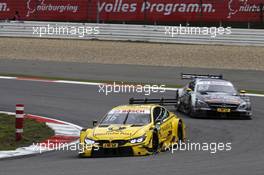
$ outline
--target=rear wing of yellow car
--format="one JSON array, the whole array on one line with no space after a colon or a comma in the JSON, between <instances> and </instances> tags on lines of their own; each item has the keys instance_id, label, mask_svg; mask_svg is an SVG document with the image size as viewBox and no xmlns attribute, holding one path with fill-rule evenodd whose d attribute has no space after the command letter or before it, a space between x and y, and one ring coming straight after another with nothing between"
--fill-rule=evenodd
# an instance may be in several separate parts
<instances>
[{"instance_id":1,"label":"rear wing of yellow car","mask_svg":"<svg viewBox=\"0 0 264 175\"><path fill-rule=\"evenodd\" d=\"M158 104L162 106L173 106L177 107L178 102L178 98L176 94L176 98L151 98L153 99L148 98L140 99L130 98L129 100L129 104Z\"/></svg>"}]
</instances>

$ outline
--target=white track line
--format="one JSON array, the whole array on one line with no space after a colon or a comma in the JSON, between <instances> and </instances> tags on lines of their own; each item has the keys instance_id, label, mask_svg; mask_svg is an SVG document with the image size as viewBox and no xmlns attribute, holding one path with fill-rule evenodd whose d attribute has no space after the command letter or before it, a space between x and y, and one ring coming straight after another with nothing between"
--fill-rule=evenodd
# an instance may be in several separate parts
<instances>
[{"instance_id":1,"label":"white track line","mask_svg":"<svg viewBox=\"0 0 264 175\"><path fill-rule=\"evenodd\" d=\"M0 79L16 79L18 77L14 77L4 76L0 76Z\"/></svg>"},{"instance_id":2,"label":"white track line","mask_svg":"<svg viewBox=\"0 0 264 175\"><path fill-rule=\"evenodd\" d=\"M103 83L87 82L78 81L62 80L54 80L42 79L32 78L34 79L28 78L18 77L4 76L0 76L0 79L8 79L12 80L27 81L31 81L46 82L48 81L52 83L70 84L80 85L97 86L105 84L107 84L108 83ZM247 93L246 95L254 97L264 97L264 95L262 94L255 94ZM179 88L163 88L167 91L175 91ZM160 90L162 89L156 88Z\"/></svg>"}]
</instances>

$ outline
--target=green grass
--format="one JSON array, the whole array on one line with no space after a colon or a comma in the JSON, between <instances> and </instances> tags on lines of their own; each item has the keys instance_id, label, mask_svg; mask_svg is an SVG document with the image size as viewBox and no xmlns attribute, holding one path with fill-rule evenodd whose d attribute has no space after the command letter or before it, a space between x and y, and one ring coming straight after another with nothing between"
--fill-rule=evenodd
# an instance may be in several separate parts
<instances>
[{"instance_id":1,"label":"green grass","mask_svg":"<svg viewBox=\"0 0 264 175\"><path fill-rule=\"evenodd\" d=\"M15 141L15 116L3 114L0 114L0 150L13 150L19 147L28 146L32 144L33 143L37 143L43 141L48 138L54 135L54 131L50 128L44 123L39 123L32 119L24 119L24 131L22 140L18 142Z\"/></svg>"},{"instance_id":2,"label":"green grass","mask_svg":"<svg viewBox=\"0 0 264 175\"><path fill-rule=\"evenodd\" d=\"M257 94L264 95L264 91L254 90L246 90L246 93Z\"/></svg>"},{"instance_id":3,"label":"green grass","mask_svg":"<svg viewBox=\"0 0 264 175\"><path fill-rule=\"evenodd\" d=\"M146 84L151 85L156 85L158 84L151 83L133 82L123 81L117 80L119 81L113 80L94 80L80 79L68 78L56 77L42 76L38 76L22 74L8 74L0 73L0 76L8 76L15 77L32 78L36 78L50 80L58 80L75 81L85 82L102 83L106 83L111 84L114 82L118 84L119 82L119 84L124 83L122 84L136 85L140 84L142 85ZM245 89L246 91L246 93L259 94L264 95L264 91L256 90ZM174 85L168 84L164 84L169 88L179 88L183 87L183 85L175 84ZM162 84L161 82L160 84Z\"/></svg>"}]
</instances>

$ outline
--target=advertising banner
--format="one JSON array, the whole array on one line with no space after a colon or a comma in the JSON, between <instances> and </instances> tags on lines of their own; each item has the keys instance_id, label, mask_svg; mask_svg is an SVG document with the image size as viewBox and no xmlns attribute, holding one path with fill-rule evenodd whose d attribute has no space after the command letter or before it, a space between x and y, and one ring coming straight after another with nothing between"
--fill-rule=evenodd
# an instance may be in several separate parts
<instances>
[{"instance_id":1,"label":"advertising banner","mask_svg":"<svg viewBox=\"0 0 264 175\"><path fill-rule=\"evenodd\" d=\"M17 1L13 0L0 0L0 20L14 19L25 20L37 20L60 21L95 21L99 19L101 21L116 21L161 22L230 22L256 22L263 21L264 4L263 0L21 0Z\"/></svg>"}]
</instances>

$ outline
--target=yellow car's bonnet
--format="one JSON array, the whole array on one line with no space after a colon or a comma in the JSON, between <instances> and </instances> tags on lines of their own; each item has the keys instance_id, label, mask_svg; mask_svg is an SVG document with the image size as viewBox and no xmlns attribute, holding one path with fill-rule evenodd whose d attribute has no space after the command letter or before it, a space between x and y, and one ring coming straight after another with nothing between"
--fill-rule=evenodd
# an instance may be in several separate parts
<instances>
[{"instance_id":1,"label":"yellow car's bonnet","mask_svg":"<svg viewBox=\"0 0 264 175\"><path fill-rule=\"evenodd\" d=\"M110 125L107 127L95 127L92 132L92 137L97 140L111 140L116 139L114 140L121 139L126 139L124 140L130 139L136 137L142 136L149 127L149 125L142 126L124 125Z\"/></svg>"},{"instance_id":2,"label":"yellow car's bonnet","mask_svg":"<svg viewBox=\"0 0 264 175\"><path fill-rule=\"evenodd\" d=\"M130 124L123 124L125 125L119 124L109 124L111 125L102 126L98 126L94 128L93 129L88 136L88 137L92 137L94 139L99 140L128 139L129 139L142 136L148 130L151 124L146 124L148 125L141 126ZM119 106L112 109L108 114L112 112L130 112L150 114L152 105L126 105L122 106Z\"/></svg>"}]
</instances>

